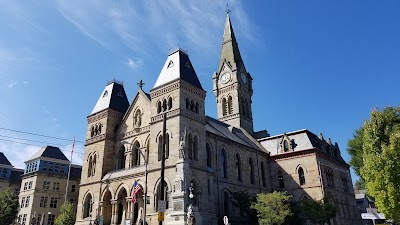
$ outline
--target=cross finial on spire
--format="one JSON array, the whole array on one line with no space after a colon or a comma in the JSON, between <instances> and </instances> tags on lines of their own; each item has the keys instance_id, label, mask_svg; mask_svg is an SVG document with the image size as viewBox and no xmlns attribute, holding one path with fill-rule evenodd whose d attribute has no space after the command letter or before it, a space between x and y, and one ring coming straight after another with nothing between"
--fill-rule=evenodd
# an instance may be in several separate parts
<instances>
[{"instance_id":1,"label":"cross finial on spire","mask_svg":"<svg viewBox=\"0 0 400 225\"><path fill-rule=\"evenodd\" d=\"M228 15L231 11L230 12L228 1L227 2L226 8L226 12Z\"/></svg>"},{"instance_id":2,"label":"cross finial on spire","mask_svg":"<svg viewBox=\"0 0 400 225\"><path fill-rule=\"evenodd\" d=\"M142 89L142 87L143 87L145 83L141 80L140 79L139 83L137 83L140 89Z\"/></svg>"}]
</instances>

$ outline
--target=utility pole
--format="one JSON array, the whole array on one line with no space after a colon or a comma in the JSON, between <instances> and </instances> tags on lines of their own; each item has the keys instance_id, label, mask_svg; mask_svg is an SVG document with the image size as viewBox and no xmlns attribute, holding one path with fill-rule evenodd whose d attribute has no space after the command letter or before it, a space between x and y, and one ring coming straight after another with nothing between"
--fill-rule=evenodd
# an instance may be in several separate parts
<instances>
[{"instance_id":1,"label":"utility pole","mask_svg":"<svg viewBox=\"0 0 400 225\"><path fill-rule=\"evenodd\" d=\"M163 116L163 124L162 137L162 141L161 166L161 176L160 183L161 181L160 192L160 200L165 200L164 189L165 189L164 180L165 161L165 147L166 139L165 141L166 135L166 113L164 113ZM163 225L163 221L159 221L159 225Z\"/></svg>"}]
</instances>

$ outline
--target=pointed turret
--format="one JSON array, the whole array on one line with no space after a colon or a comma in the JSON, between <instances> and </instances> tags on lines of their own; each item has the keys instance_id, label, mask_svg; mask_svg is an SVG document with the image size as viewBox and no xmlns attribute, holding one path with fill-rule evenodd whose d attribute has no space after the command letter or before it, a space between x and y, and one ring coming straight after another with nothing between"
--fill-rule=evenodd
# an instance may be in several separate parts
<instances>
[{"instance_id":1,"label":"pointed turret","mask_svg":"<svg viewBox=\"0 0 400 225\"><path fill-rule=\"evenodd\" d=\"M91 114L94 114L108 108L112 109L118 112L125 113L127 109L129 106L129 102L126 96L122 83L115 80L114 80L110 82L109 82L100 96Z\"/></svg>"},{"instance_id":2,"label":"pointed turret","mask_svg":"<svg viewBox=\"0 0 400 225\"><path fill-rule=\"evenodd\" d=\"M181 49L178 49L171 52L168 57L163 67L153 88L156 88L171 82L178 79L181 79L198 88L203 89L194 69L189 58L188 54Z\"/></svg>"},{"instance_id":3,"label":"pointed turret","mask_svg":"<svg viewBox=\"0 0 400 225\"><path fill-rule=\"evenodd\" d=\"M233 68L237 68L235 69L241 68L241 66L245 67L244 66L243 60L242 60L239 49L238 44L235 37L230 18L229 13L228 13L226 17L226 21L224 31L222 47L218 72L220 72L222 68L224 62L226 62Z\"/></svg>"}]
</instances>

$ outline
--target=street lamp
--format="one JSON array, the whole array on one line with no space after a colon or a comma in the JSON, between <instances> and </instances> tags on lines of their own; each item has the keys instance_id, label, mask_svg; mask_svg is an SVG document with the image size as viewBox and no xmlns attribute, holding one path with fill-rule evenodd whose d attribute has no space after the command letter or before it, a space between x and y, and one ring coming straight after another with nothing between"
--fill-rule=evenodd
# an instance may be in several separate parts
<instances>
[{"instance_id":1,"label":"street lamp","mask_svg":"<svg viewBox=\"0 0 400 225\"><path fill-rule=\"evenodd\" d=\"M147 199L147 180L148 180L147 176L148 174L147 169L148 163L147 158L141 149L140 149L135 145L126 141L121 141L121 144L125 144L129 145L133 147L142 155L144 159L145 169L145 182L143 202L144 204L142 219L143 221L143 225L146 225L146 217Z\"/></svg>"}]
</instances>

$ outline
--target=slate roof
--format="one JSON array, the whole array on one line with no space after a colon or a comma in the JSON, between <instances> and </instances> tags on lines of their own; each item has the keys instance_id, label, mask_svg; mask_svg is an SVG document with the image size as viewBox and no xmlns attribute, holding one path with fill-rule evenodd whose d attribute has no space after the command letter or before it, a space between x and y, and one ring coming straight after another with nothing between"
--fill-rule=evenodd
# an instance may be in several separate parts
<instances>
[{"instance_id":1,"label":"slate roof","mask_svg":"<svg viewBox=\"0 0 400 225\"><path fill-rule=\"evenodd\" d=\"M1 153L0 151L0 164L5 165L7 165L12 166L12 165L2 151Z\"/></svg>"},{"instance_id":2,"label":"slate roof","mask_svg":"<svg viewBox=\"0 0 400 225\"><path fill-rule=\"evenodd\" d=\"M10 180L14 182L21 181L22 179L22 175L24 174L24 170L18 169L16 170L12 170Z\"/></svg>"},{"instance_id":3,"label":"slate roof","mask_svg":"<svg viewBox=\"0 0 400 225\"><path fill-rule=\"evenodd\" d=\"M73 178L77 179L81 177L82 167L77 165L73 165L71 166L70 177Z\"/></svg>"},{"instance_id":4,"label":"slate roof","mask_svg":"<svg viewBox=\"0 0 400 225\"><path fill-rule=\"evenodd\" d=\"M38 151L31 157L26 161L28 161L36 159L41 157L45 157L49 158L62 160L69 161L66 157L58 147L48 146L42 148Z\"/></svg>"},{"instance_id":5,"label":"slate roof","mask_svg":"<svg viewBox=\"0 0 400 225\"><path fill-rule=\"evenodd\" d=\"M225 138L238 143L252 148L261 150L257 144L252 141L243 131L244 130L229 125L211 117L207 116L206 117L207 122L206 127L206 131Z\"/></svg>"},{"instance_id":6,"label":"slate roof","mask_svg":"<svg viewBox=\"0 0 400 225\"><path fill-rule=\"evenodd\" d=\"M194 86L203 90L202 86L195 71L187 53L180 49L178 49L169 54L169 55L161 71L153 88L156 88L163 85L175 80L179 78L193 85Z\"/></svg>"},{"instance_id":7,"label":"slate roof","mask_svg":"<svg viewBox=\"0 0 400 225\"><path fill-rule=\"evenodd\" d=\"M129 102L128 100L122 83L121 83L114 80L110 82L109 82L100 96L96 104L91 113L92 114L96 113L108 108L115 110L122 113L125 113L129 106Z\"/></svg>"},{"instance_id":8,"label":"slate roof","mask_svg":"<svg viewBox=\"0 0 400 225\"><path fill-rule=\"evenodd\" d=\"M238 44L236 40L230 18L229 14L227 14L225 26L224 31L222 48L221 52L220 61L218 69L218 72L220 72L222 67L225 60L233 67L239 68L244 65L239 49Z\"/></svg>"}]
</instances>

